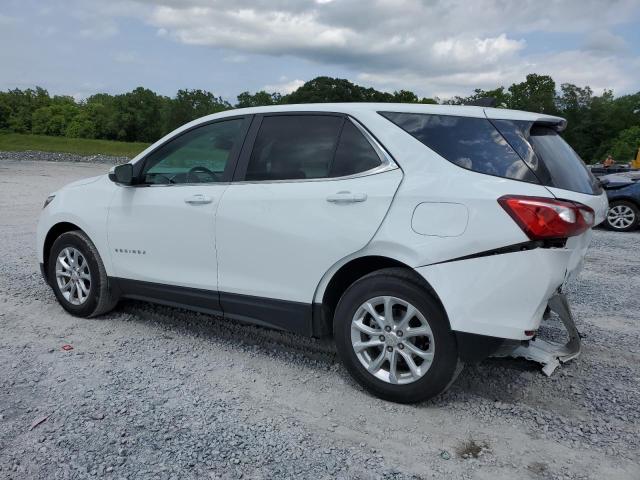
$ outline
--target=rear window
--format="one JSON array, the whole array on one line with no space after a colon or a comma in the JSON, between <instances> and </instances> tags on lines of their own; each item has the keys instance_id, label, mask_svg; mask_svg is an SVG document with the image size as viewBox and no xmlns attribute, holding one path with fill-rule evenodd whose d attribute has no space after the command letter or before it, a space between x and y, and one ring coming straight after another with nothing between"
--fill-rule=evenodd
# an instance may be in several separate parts
<instances>
[{"instance_id":1,"label":"rear window","mask_svg":"<svg viewBox=\"0 0 640 480\"><path fill-rule=\"evenodd\" d=\"M485 174L533 183L539 183L536 176L513 148L488 119L456 116L408 113L380 112L380 114L394 123L447 160L463 168Z\"/></svg>"},{"instance_id":2,"label":"rear window","mask_svg":"<svg viewBox=\"0 0 640 480\"><path fill-rule=\"evenodd\" d=\"M602 190L600 185L577 154L553 128L538 125L525 121L500 120L493 119L410 113L378 112L447 160L461 167L480 173L529 182L587 194L600 194Z\"/></svg>"},{"instance_id":3,"label":"rear window","mask_svg":"<svg viewBox=\"0 0 640 480\"><path fill-rule=\"evenodd\" d=\"M506 120L493 120L492 122L533 171L543 185L588 194L598 194L602 192L600 184L592 174L578 155L555 130L547 126L537 125L530 122Z\"/></svg>"},{"instance_id":4,"label":"rear window","mask_svg":"<svg viewBox=\"0 0 640 480\"><path fill-rule=\"evenodd\" d=\"M529 139L534 151L540 162L544 164L551 177L551 186L572 191L589 194L600 194L602 190L600 184L592 174L578 155L555 130L545 127L539 127L534 125L530 131Z\"/></svg>"}]
</instances>

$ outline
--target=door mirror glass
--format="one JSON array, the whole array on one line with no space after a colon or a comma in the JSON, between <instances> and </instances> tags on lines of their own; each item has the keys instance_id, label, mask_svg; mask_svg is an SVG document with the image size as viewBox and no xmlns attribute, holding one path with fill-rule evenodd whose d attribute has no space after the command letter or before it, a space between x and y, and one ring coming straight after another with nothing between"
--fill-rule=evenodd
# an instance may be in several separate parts
<instances>
[{"instance_id":1,"label":"door mirror glass","mask_svg":"<svg viewBox=\"0 0 640 480\"><path fill-rule=\"evenodd\" d=\"M109 173L109 179L114 182L119 184L128 185L133 185L133 165L128 163L127 164L119 165L114 168L112 172Z\"/></svg>"}]
</instances>

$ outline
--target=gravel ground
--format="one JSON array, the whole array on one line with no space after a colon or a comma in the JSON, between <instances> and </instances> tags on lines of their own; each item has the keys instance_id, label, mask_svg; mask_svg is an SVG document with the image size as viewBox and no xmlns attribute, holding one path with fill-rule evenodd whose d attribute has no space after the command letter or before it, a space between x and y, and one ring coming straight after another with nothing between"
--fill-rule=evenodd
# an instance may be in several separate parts
<instances>
[{"instance_id":1,"label":"gravel ground","mask_svg":"<svg viewBox=\"0 0 640 480\"><path fill-rule=\"evenodd\" d=\"M493 359L466 368L449 391L435 400L414 406L398 405L375 399L356 386L337 361L332 344L180 310L127 301L105 317L87 320L71 317L61 309L39 275L34 245L36 219L46 194L73 180L107 171L105 164L29 161L0 153L0 343L0 478L17 479L86 478L287 478L402 479L441 478L514 479L640 479L640 257L640 233L622 234L597 230L583 273L568 293L583 337L583 356L559 368L550 379L543 375L537 365L523 360ZM544 336L560 336L557 319L552 319L541 329Z\"/></svg>"},{"instance_id":2,"label":"gravel ground","mask_svg":"<svg viewBox=\"0 0 640 480\"><path fill-rule=\"evenodd\" d=\"M110 164L110 165L130 162L130 158L126 157L111 156L99 154L97 155L85 156L76 154L55 152L26 151L20 152L14 152L6 151L0 153L0 161L6 161L10 160L19 161L39 161L62 162L80 162L87 163Z\"/></svg>"}]
</instances>

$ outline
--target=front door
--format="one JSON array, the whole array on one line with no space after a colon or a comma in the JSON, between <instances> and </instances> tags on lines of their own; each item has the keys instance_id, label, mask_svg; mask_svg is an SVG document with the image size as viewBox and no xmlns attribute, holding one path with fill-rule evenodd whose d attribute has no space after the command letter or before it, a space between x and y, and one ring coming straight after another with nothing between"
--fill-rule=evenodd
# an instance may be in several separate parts
<instances>
[{"instance_id":1,"label":"front door","mask_svg":"<svg viewBox=\"0 0 640 480\"><path fill-rule=\"evenodd\" d=\"M202 125L173 137L146 157L136 185L119 187L110 206L108 221L108 239L116 277L162 285L187 287L217 291L217 269L215 239L215 216L221 196L227 188L250 118L233 118Z\"/></svg>"}]
</instances>

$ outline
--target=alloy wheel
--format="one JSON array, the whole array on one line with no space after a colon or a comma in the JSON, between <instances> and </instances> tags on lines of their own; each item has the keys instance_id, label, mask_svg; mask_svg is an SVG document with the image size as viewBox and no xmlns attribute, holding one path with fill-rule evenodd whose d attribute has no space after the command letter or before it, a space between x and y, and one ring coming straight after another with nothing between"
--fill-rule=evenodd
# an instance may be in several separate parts
<instances>
[{"instance_id":1,"label":"alloy wheel","mask_svg":"<svg viewBox=\"0 0 640 480\"><path fill-rule=\"evenodd\" d=\"M82 305L88 298L91 287L91 274L88 262L79 250L73 247L65 247L59 254L56 260L56 271L55 273L57 285L64 298L70 303L74 305Z\"/></svg>"},{"instance_id":2,"label":"alloy wheel","mask_svg":"<svg viewBox=\"0 0 640 480\"><path fill-rule=\"evenodd\" d=\"M620 204L622 205L616 205L610 208L607 215L607 220L610 225L616 229L624 229L630 227L636 220L636 215L633 209L627 205Z\"/></svg>"},{"instance_id":3,"label":"alloy wheel","mask_svg":"<svg viewBox=\"0 0 640 480\"><path fill-rule=\"evenodd\" d=\"M380 296L369 299L357 309L351 323L351 343L358 359L370 374L383 381L393 384L407 384L419 380L431 367L435 351L434 336L428 322L418 309L408 302L394 296Z\"/></svg>"}]
</instances>

